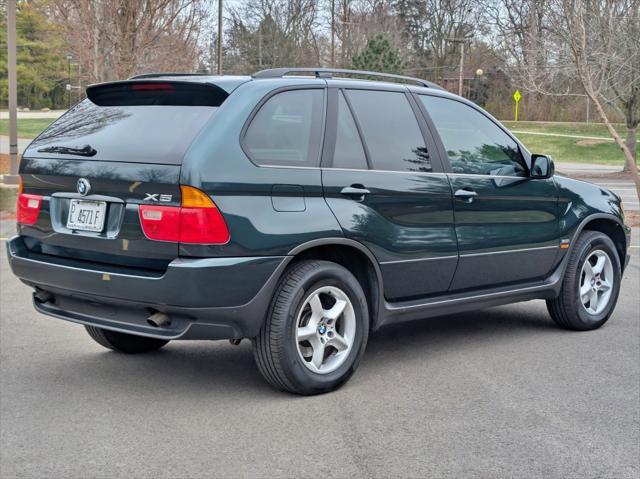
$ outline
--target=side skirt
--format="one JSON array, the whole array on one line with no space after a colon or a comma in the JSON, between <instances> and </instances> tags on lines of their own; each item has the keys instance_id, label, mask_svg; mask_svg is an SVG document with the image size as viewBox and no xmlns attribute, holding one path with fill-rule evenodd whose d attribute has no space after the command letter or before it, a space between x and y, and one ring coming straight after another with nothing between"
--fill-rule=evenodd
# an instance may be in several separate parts
<instances>
[{"instance_id":1,"label":"side skirt","mask_svg":"<svg viewBox=\"0 0 640 479\"><path fill-rule=\"evenodd\" d=\"M478 309L537 299L552 299L558 296L567 261L563 260L549 277L541 281L513 286L487 289L441 296L424 300L418 300L393 303L385 302L375 329L390 324L470 311Z\"/></svg>"}]
</instances>

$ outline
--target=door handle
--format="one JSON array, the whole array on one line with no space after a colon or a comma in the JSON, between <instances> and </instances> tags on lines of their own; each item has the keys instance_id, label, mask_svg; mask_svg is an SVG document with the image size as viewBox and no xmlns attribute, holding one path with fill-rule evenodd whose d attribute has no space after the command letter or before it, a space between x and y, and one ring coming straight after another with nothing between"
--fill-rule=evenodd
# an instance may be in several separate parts
<instances>
[{"instance_id":1,"label":"door handle","mask_svg":"<svg viewBox=\"0 0 640 479\"><path fill-rule=\"evenodd\" d=\"M469 187L464 187L466 188L458 189L454 194L455 198L464 202L471 203L479 194Z\"/></svg>"},{"instance_id":2,"label":"door handle","mask_svg":"<svg viewBox=\"0 0 640 479\"><path fill-rule=\"evenodd\" d=\"M365 195L370 194L370 190L366 189L363 185L355 184L350 186L342 188L340 192L342 195L351 196L357 196L363 199Z\"/></svg>"}]
</instances>

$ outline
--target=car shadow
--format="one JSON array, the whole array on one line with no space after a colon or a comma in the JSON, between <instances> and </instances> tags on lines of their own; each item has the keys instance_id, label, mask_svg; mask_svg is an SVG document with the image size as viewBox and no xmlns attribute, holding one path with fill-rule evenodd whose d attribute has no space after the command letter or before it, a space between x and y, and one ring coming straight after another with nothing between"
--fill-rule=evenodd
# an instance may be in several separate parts
<instances>
[{"instance_id":1,"label":"car shadow","mask_svg":"<svg viewBox=\"0 0 640 479\"><path fill-rule=\"evenodd\" d=\"M245 340L238 346L232 346L226 341L176 341L157 352L138 355L126 355L99 349L97 345L89 351L67 356L61 360L50 363L50 367L59 369L55 375L58 381L72 380L71 376L84 378L84 384L91 378L96 382L95 386L112 391L131 387L147 391L189 395L189 397L237 397L238 393L282 397L282 393L274 390L264 381L254 363L250 341ZM371 335L361 367L369 371L382 371L389 367L396 367L407 359L428 360L430 355L439 354L449 348L466 348L482 343L514 341L514 337L525 335L557 334L562 331L556 327L543 309L537 307L530 310L508 306L468 313L445 316L384 327Z\"/></svg>"}]
</instances>

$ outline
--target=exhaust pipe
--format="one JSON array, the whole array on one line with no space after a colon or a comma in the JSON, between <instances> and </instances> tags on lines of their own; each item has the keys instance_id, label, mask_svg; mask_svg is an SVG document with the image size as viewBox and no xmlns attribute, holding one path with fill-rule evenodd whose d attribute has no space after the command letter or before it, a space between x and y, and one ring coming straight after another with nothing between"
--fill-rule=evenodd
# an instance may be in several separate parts
<instances>
[{"instance_id":1,"label":"exhaust pipe","mask_svg":"<svg viewBox=\"0 0 640 479\"><path fill-rule=\"evenodd\" d=\"M147 318L147 323L155 327L163 327L171 325L171 320L169 316L160 312L156 312Z\"/></svg>"},{"instance_id":2,"label":"exhaust pipe","mask_svg":"<svg viewBox=\"0 0 640 479\"><path fill-rule=\"evenodd\" d=\"M54 302L54 298L53 294L50 293L39 288L36 288L34 293L33 294L35 300L39 303L41 303Z\"/></svg>"}]
</instances>

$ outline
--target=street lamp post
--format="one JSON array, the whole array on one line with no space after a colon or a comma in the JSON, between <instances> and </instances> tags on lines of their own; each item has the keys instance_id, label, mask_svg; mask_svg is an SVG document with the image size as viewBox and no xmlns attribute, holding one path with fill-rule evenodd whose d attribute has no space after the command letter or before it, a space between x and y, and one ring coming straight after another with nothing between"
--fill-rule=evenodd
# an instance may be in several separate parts
<instances>
[{"instance_id":1,"label":"street lamp post","mask_svg":"<svg viewBox=\"0 0 640 479\"><path fill-rule=\"evenodd\" d=\"M220 75L222 74L222 67L223 43L222 45L223 37L223 0L219 0L218 5L218 27L217 50L217 74Z\"/></svg>"},{"instance_id":2,"label":"street lamp post","mask_svg":"<svg viewBox=\"0 0 640 479\"><path fill-rule=\"evenodd\" d=\"M9 141L10 171L8 175L4 175L3 180L4 184L17 184L19 180L18 173L18 161L17 157L18 153L17 126L17 84L16 61L16 0L9 0L6 4L7 18L7 43L8 97L9 119Z\"/></svg>"},{"instance_id":3,"label":"street lamp post","mask_svg":"<svg viewBox=\"0 0 640 479\"><path fill-rule=\"evenodd\" d=\"M66 57L68 61L68 82L66 87L68 96L68 109L71 109L71 60L73 59L72 55L68 54Z\"/></svg>"},{"instance_id":4,"label":"street lamp post","mask_svg":"<svg viewBox=\"0 0 640 479\"><path fill-rule=\"evenodd\" d=\"M482 83L482 76L485 72L480 68L478 68L475 73L474 81L473 96L474 96L473 101L481 106L480 103L480 90Z\"/></svg>"},{"instance_id":5,"label":"street lamp post","mask_svg":"<svg viewBox=\"0 0 640 479\"><path fill-rule=\"evenodd\" d=\"M464 67L465 43L469 42L473 36L472 34L462 37L458 37L448 38L447 40L452 43L459 43L460 45L459 77L458 95L462 97L463 91L464 74L463 76Z\"/></svg>"}]
</instances>

